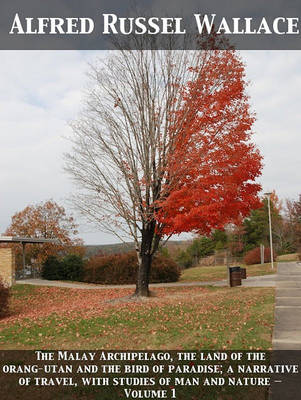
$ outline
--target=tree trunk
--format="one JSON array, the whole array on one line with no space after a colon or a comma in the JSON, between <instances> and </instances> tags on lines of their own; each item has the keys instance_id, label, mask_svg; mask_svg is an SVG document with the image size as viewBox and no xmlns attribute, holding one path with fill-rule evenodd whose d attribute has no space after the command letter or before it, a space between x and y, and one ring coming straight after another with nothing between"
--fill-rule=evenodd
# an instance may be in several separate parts
<instances>
[{"instance_id":1,"label":"tree trunk","mask_svg":"<svg viewBox=\"0 0 301 400\"><path fill-rule=\"evenodd\" d=\"M135 295L145 297L149 296L149 278L152 260L152 255L148 254L145 254L141 256L138 270L138 272Z\"/></svg>"},{"instance_id":2,"label":"tree trunk","mask_svg":"<svg viewBox=\"0 0 301 400\"><path fill-rule=\"evenodd\" d=\"M141 246L138 258L139 259L138 272L135 295L145 297L149 296L149 280L153 254L152 250L152 246L154 237L155 227L155 223L151 223L147 228L143 230L142 235Z\"/></svg>"}]
</instances>

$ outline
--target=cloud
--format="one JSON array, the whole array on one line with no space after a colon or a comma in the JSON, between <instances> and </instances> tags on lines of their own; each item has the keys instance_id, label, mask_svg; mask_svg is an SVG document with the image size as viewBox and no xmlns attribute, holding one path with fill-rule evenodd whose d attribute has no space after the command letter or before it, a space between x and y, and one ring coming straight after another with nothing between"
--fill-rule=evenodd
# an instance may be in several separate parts
<instances>
[{"instance_id":1,"label":"cloud","mask_svg":"<svg viewBox=\"0 0 301 400\"><path fill-rule=\"evenodd\" d=\"M62 170L62 154L71 146L64 138L72 132L66 122L76 117L80 107L80 102L86 79L87 62L93 54L82 52L38 52L30 51L6 52L2 51L1 55L0 72L1 87L0 98L0 128L1 136L0 159L1 210L0 221L0 232L4 231L9 224L10 218L15 212L23 209L26 205L52 198L62 203L68 194L73 189L70 181Z\"/></svg>"},{"instance_id":2,"label":"cloud","mask_svg":"<svg viewBox=\"0 0 301 400\"><path fill-rule=\"evenodd\" d=\"M264 190L275 189L281 198L295 197L301 192L299 172L301 168L300 148L301 144L300 127L300 114L301 102L300 98L301 80L300 66L301 60L301 51L250 51L248 52L241 52L246 64L247 77L250 81L249 91L252 105L257 115L257 121L255 127L256 134L254 138L264 157L264 168L261 180Z\"/></svg>"},{"instance_id":3,"label":"cloud","mask_svg":"<svg viewBox=\"0 0 301 400\"><path fill-rule=\"evenodd\" d=\"M1 87L0 96L0 132L1 137L0 156L0 175L1 195L0 232L4 231L9 224L12 215L27 205L52 198L62 204L73 189L72 183L62 170L63 162L63 154L71 145L63 138L72 133L67 122L75 118L80 110L82 97L87 81L86 72L88 68L87 62L93 60L101 52L57 51L1 51L0 74ZM264 156L265 168L261 179L264 190L276 189L281 198L294 197L301 192L299 172L301 168L300 153L301 144L300 123L301 52L280 51L276 52L241 52L243 58L246 62L246 71L250 84L249 91L253 107L257 114L256 133L255 140ZM113 237L97 232L89 232L90 228L82 224L81 233L87 243L107 243L115 241Z\"/></svg>"}]
</instances>

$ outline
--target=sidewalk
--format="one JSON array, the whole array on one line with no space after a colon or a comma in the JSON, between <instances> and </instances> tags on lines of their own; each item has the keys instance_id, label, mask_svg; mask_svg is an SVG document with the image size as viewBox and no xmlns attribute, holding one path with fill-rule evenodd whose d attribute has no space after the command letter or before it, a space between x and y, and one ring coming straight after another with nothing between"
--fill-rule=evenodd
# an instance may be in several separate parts
<instances>
[{"instance_id":1,"label":"sidewalk","mask_svg":"<svg viewBox=\"0 0 301 400\"><path fill-rule=\"evenodd\" d=\"M278 271L276 283L276 294L275 317L275 324L273 336L273 350L301 350L301 263L293 262L289 263L278 263Z\"/></svg>"},{"instance_id":2,"label":"sidewalk","mask_svg":"<svg viewBox=\"0 0 301 400\"><path fill-rule=\"evenodd\" d=\"M77 283L61 281L53 281L41 279L27 279L23 280L19 280L15 282L18 284L24 284L44 286L51 286L68 288L87 289L110 289L135 288L136 286L135 284L113 285L90 284L84 283ZM217 281L199 282L181 282L165 283L149 284L150 288L159 287L176 287L199 286L205 286L209 285L216 286L227 286L227 280Z\"/></svg>"},{"instance_id":3,"label":"sidewalk","mask_svg":"<svg viewBox=\"0 0 301 400\"><path fill-rule=\"evenodd\" d=\"M135 284L119 285L106 285L81 283L73 282L57 281L53 281L41 279L26 279L24 280L17 280L16 283L19 284L24 284L44 286L51 286L68 288L87 289L101 289L136 288ZM201 282L197 281L189 282L182 282L164 283L150 284L150 288L161 287L179 287L202 286L207 286L209 285L219 287L228 286L228 280L221 280L219 281L211 281ZM242 280L242 287L272 287L276 286L276 282L275 282L277 275L263 275L265 276L250 277L245 280Z\"/></svg>"}]
</instances>

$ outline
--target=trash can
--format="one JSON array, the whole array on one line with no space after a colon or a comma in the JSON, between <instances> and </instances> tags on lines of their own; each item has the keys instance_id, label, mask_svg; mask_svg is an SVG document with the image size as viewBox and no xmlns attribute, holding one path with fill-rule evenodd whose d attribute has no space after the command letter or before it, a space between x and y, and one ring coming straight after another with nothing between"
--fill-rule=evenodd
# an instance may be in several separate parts
<instances>
[{"instance_id":1,"label":"trash can","mask_svg":"<svg viewBox=\"0 0 301 400\"><path fill-rule=\"evenodd\" d=\"M239 286L241 285L241 273L239 265L234 267L229 267L229 281L230 287Z\"/></svg>"},{"instance_id":2,"label":"trash can","mask_svg":"<svg viewBox=\"0 0 301 400\"><path fill-rule=\"evenodd\" d=\"M247 268L240 268L241 274L241 279L246 279L247 278L246 269Z\"/></svg>"}]
</instances>

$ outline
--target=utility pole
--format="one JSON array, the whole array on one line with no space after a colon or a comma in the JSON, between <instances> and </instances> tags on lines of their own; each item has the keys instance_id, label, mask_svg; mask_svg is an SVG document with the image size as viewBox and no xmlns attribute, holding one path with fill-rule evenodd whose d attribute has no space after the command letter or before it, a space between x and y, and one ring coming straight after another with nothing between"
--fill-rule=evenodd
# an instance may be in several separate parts
<instances>
[{"instance_id":1,"label":"utility pole","mask_svg":"<svg viewBox=\"0 0 301 400\"><path fill-rule=\"evenodd\" d=\"M269 229L270 243L271 261L271 268L274 269L273 254L273 249L272 232L271 215L270 197L272 193L270 192L264 194L267 198L268 202L268 206L269 224Z\"/></svg>"}]
</instances>

